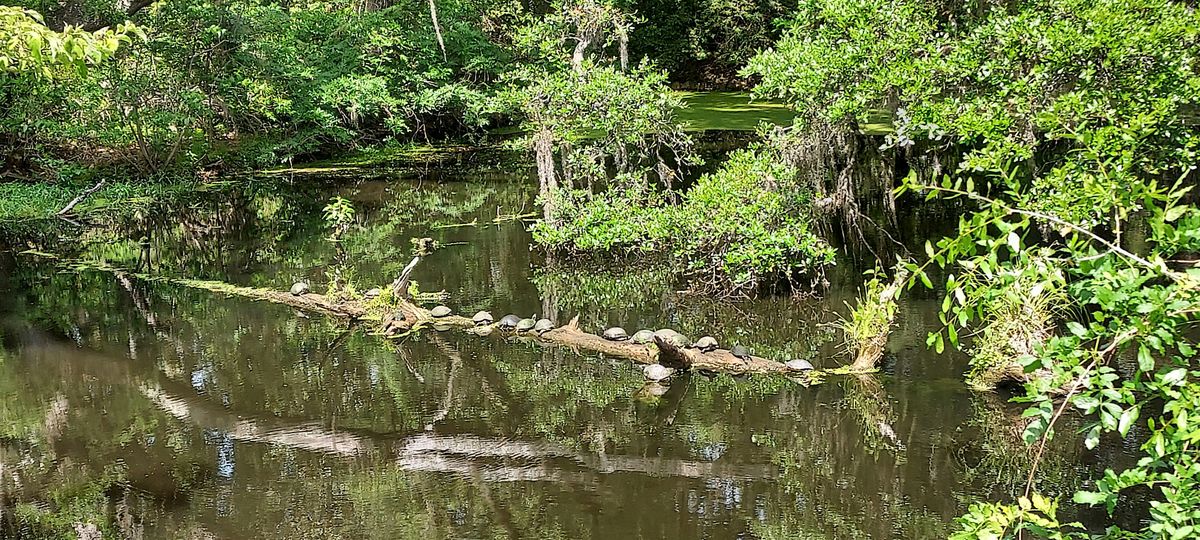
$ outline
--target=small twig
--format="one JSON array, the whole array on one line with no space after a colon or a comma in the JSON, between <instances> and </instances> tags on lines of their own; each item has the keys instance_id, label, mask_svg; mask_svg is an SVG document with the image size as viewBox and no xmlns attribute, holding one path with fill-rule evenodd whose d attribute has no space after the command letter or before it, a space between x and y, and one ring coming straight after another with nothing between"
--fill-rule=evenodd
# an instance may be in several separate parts
<instances>
[{"instance_id":1,"label":"small twig","mask_svg":"<svg viewBox=\"0 0 1200 540\"><path fill-rule=\"evenodd\" d=\"M106 179L101 179L98 183L83 192L55 214L58 216L63 216L70 212L74 207L93 194L101 189L106 183Z\"/></svg>"}]
</instances>

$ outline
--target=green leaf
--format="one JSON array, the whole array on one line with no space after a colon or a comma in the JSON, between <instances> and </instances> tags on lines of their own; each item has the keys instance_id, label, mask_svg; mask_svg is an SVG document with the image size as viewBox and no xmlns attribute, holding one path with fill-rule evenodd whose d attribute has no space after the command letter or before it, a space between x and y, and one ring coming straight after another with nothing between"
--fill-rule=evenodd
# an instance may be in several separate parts
<instances>
[{"instance_id":1,"label":"green leaf","mask_svg":"<svg viewBox=\"0 0 1200 540\"><path fill-rule=\"evenodd\" d=\"M1138 355L1138 366L1141 371L1149 373L1155 368L1155 361L1149 349L1146 345L1143 344L1139 346Z\"/></svg>"},{"instance_id":2,"label":"green leaf","mask_svg":"<svg viewBox=\"0 0 1200 540\"><path fill-rule=\"evenodd\" d=\"M1094 426L1086 433L1084 441L1085 447L1090 450L1095 448L1099 444L1100 426Z\"/></svg>"},{"instance_id":3,"label":"green leaf","mask_svg":"<svg viewBox=\"0 0 1200 540\"><path fill-rule=\"evenodd\" d=\"M1075 321L1070 321L1066 323L1066 325L1069 331L1076 336L1083 338L1087 333L1087 329L1080 323Z\"/></svg>"},{"instance_id":4,"label":"green leaf","mask_svg":"<svg viewBox=\"0 0 1200 540\"><path fill-rule=\"evenodd\" d=\"M1078 491L1074 493L1073 500L1075 503L1089 505L1097 505L1103 503L1108 500L1109 495L1105 493L1082 491Z\"/></svg>"},{"instance_id":5,"label":"green leaf","mask_svg":"<svg viewBox=\"0 0 1200 540\"><path fill-rule=\"evenodd\" d=\"M1182 381L1187 376L1187 368L1177 368L1164 375L1162 379L1163 384L1170 385L1175 385Z\"/></svg>"},{"instance_id":6,"label":"green leaf","mask_svg":"<svg viewBox=\"0 0 1200 540\"><path fill-rule=\"evenodd\" d=\"M1139 417L1139 408L1136 406L1131 406L1123 411L1119 419L1118 426L1118 431L1121 436L1125 437L1133 423Z\"/></svg>"}]
</instances>

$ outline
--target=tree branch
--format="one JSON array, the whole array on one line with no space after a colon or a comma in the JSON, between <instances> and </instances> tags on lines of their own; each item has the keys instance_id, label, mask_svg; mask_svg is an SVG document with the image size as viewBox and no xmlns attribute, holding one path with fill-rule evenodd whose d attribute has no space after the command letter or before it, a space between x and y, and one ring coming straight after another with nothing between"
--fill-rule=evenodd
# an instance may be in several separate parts
<instances>
[{"instance_id":1,"label":"tree branch","mask_svg":"<svg viewBox=\"0 0 1200 540\"><path fill-rule=\"evenodd\" d=\"M83 192L55 214L58 216L63 216L69 213L74 207L93 194L101 189L106 183L106 179L101 179L98 183Z\"/></svg>"}]
</instances>

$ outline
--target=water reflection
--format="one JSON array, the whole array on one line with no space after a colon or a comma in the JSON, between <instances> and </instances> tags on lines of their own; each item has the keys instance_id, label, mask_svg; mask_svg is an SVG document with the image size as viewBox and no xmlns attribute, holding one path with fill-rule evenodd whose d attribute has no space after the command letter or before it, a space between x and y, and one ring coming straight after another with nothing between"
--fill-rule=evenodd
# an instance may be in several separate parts
<instances>
[{"instance_id":1,"label":"water reflection","mask_svg":"<svg viewBox=\"0 0 1200 540\"><path fill-rule=\"evenodd\" d=\"M46 261L9 252L0 258L0 399L0 532L4 537L35 538L77 523L95 523L109 537L184 538L734 538L926 538L943 535L972 498L1009 496L1020 482L996 482L1020 476L1020 447L1000 445L1010 406L981 401L961 385L962 358L934 356L923 349L924 334L937 323L934 299L913 298L904 305L884 375L839 378L808 389L784 378L683 376L667 386L648 388L633 365L564 349L446 332L391 343L326 317L303 317L289 309L97 272L62 272ZM168 205L86 230L33 239L38 248L163 273L279 287L305 276L319 291L333 264L349 265L351 282L365 286L389 280L408 259L411 238L432 237L444 245L420 265L416 279L424 290L446 289L457 311L543 313L562 319L579 315L585 327L675 328L692 335L712 334L724 343L744 343L769 356L806 357L827 368L842 361L827 322L854 289L837 287L824 299L767 298L734 304L685 294L654 264L614 272L532 254L521 223L443 227L520 213L531 205L530 184L513 178L461 183L443 173L346 186L305 181L203 194L182 206ZM359 226L346 235L340 257L325 237L319 207L335 193L361 205ZM1043 473L1065 487L1098 466L1060 448Z\"/></svg>"}]
</instances>

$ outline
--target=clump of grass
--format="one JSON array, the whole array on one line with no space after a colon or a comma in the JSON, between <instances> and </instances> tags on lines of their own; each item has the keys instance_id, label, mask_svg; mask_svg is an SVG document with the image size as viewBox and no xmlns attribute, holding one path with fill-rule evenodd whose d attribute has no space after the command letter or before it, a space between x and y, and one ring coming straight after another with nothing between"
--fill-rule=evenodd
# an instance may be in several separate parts
<instances>
[{"instance_id":1,"label":"clump of grass","mask_svg":"<svg viewBox=\"0 0 1200 540\"><path fill-rule=\"evenodd\" d=\"M1016 359L1032 354L1051 337L1055 323L1061 314L1065 301L1065 295L1060 287L1036 282L1020 274L1006 288L1003 294L989 298L984 308L984 325L975 335L974 343L970 350L972 357L968 383L977 388L992 389L1005 380L1026 380L1028 376Z\"/></svg>"},{"instance_id":2,"label":"clump of grass","mask_svg":"<svg viewBox=\"0 0 1200 540\"><path fill-rule=\"evenodd\" d=\"M864 290L853 307L846 303L849 310L847 315L840 318L836 325L842 331L844 338L843 347L846 352L854 356L855 360L850 367L851 371L868 371L873 369L882 355L895 318L898 297L901 285L907 277L907 271L897 268L893 281L889 283L880 280L881 272L877 269L869 273L872 277L864 285Z\"/></svg>"}]
</instances>

